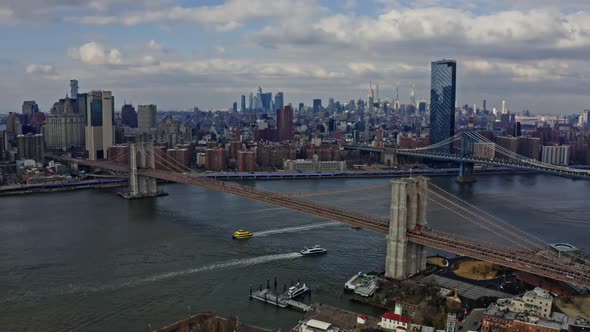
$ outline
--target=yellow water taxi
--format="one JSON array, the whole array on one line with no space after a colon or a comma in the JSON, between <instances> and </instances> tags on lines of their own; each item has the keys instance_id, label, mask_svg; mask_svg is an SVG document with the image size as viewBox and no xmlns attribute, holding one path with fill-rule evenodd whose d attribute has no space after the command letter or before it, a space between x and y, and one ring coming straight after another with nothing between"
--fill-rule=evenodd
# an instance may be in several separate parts
<instances>
[{"instance_id":1,"label":"yellow water taxi","mask_svg":"<svg viewBox=\"0 0 590 332\"><path fill-rule=\"evenodd\" d=\"M242 230L238 230L234 232L232 236L233 239L242 239L249 238L253 236L253 233L249 231Z\"/></svg>"}]
</instances>

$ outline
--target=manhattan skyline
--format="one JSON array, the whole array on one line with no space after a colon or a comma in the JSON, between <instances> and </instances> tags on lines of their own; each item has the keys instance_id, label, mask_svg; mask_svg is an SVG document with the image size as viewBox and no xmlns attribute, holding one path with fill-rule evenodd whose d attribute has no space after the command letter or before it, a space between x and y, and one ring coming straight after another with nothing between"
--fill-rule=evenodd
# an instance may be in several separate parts
<instances>
[{"instance_id":1,"label":"manhattan skyline","mask_svg":"<svg viewBox=\"0 0 590 332\"><path fill-rule=\"evenodd\" d=\"M381 99L393 98L398 86L402 103L408 103L412 84L416 85L416 99L430 99L430 61L444 58L457 60L457 104L480 105L485 98L489 108L500 108L503 99L513 113L528 109L537 114L573 114L588 108L589 65L585 56L590 50L590 4L583 1L561 1L557 6L551 1L498 1L493 4L456 0L422 1L229 1L136 1L118 0L81 2L69 0L54 4L38 0L27 0L0 5L0 36L12 42L11 47L6 46L0 59L0 73L3 77L0 93L0 112L18 111L24 100L36 100L43 111L48 111L56 98L65 96L69 89L62 82L79 78L81 92L96 89L112 90L118 97L115 108L119 110L124 101L140 104L156 104L163 109L191 109L196 106L206 109L226 109L259 86L268 91L285 93L284 104L303 102L309 106L314 98L345 100L366 98L369 82L379 83Z\"/></svg>"}]
</instances>

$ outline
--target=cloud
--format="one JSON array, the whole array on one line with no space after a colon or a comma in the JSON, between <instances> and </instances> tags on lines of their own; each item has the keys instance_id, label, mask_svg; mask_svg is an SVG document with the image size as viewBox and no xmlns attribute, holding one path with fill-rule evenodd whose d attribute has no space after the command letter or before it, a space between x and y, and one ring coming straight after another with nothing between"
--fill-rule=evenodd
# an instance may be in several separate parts
<instances>
[{"instance_id":1,"label":"cloud","mask_svg":"<svg viewBox=\"0 0 590 332\"><path fill-rule=\"evenodd\" d=\"M159 51L163 49L162 45L158 43L153 39L151 39L148 43L147 45L148 49Z\"/></svg>"},{"instance_id":2,"label":"cloud","mask_svg":"<svg viewBox=\"0 0 590 332\"><path fill-rule=\"evenodd\" d=\"M133 11L125 11L120 15L69 16L64 18L66 22L100 25L115 24L132 25L162 23L172 24L181 23L189 23L214 26L221 31L233 31L247 22L271 19L279 19L294 16L307 15L319 8L315 0L276 0L272 1L260 0L230 0L218 5L190 7L177 5L161 8L157 10L145 9Z\"/></svg>"},{"instance_id":3,"label":"cloud","mask_svg":"<svg viewBox=\"0 0 590 332\"><path fill-rule=\"evenodd\" d=\"M313 24L295 27L289 23L280 23L276 26L268 26L250 37L253 41L264 47L271 47L276 44L333 49L337 47L386 56L390 52L406 55L414 55L418 50L421 54L435 57L457 54L478 55L485 54L489 57L521 59L552 57L584 57L590 50L590 13L580 12L569 14L547 9L538 9L522 11L511 10L482 14L453 8L433 7L419 8L392 9L375 17L335 14L322 17Z\"/></svg>"},{"instance_id":4,"label":"cloud","mask_svg":"<svg viewBox=\"0 0 590 332\"><path fill-rule=\"evenodd\" d=\"M25 69L26 73L31 74L39 74L48 76L52 76L57 74L57 72L54 66L49 64L30 64L25 67Z\"/></svg>"},{"instance_id":5,"label":"cloud","mask_svg":"<svg viewBox=\"0 0 590 332\"><path fill-rule=\"evenodd\" d=\"M87 64L96 65L118 65L123 64L123 60L121 52L117 48L107 49L101 44L96 42L90 42L83 45L79 48L71 48L68 50L68 54L71 58L79 60L83 63Z\"/></svg>"}]
</instances>

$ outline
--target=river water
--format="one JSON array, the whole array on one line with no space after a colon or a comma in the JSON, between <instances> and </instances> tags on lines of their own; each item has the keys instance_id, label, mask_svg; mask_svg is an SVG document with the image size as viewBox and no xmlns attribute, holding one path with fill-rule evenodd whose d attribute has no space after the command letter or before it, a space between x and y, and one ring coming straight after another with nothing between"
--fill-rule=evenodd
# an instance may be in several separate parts
<instances>
[{"instance_id":1,"label":"river water","mask_svg":"<svg viewBox=\"0 0 590 332\"><path fill-rule=\"evenodd\" d=\"M371 310L351 303L341 295L344 282L356 272L384 268L385 242L384 236L367 231L352 231L347 227L296 212L204 189L182 185L166 185L167 197L127 202L114 194L117 190L91 190L0 198L0 331L146 331L179 320L189 313L211 311L224 315L237 314L243 322L286 331L302 317L300 313L248 300L249 284L257 288L277 276L279 288L300 278L312 286L311 301L325 303L375 315ZM542 175L494 175L482 177L473 185L457 185L452 177L433 178L433 183L522 229L540 236L549 242L565 241L590 250L590 216L588 205L590 182ZM294 193L336 191L357 186L371 186L371 190L310 197L309 199L383 216L388 214L390 195L387 187L375 188L375 184L388 183L388 179L334 179L258 182L246 183L263 189ZM488 233L431 203L429 207L429 221L434 228L475 237L488 238ZM329 250L328 255L317 257L300 257L297 252L302 246L320 244ZM252 230L257 236L245 241L231 240L231 233L238 228Z\"/></svg>"}]
</instances>

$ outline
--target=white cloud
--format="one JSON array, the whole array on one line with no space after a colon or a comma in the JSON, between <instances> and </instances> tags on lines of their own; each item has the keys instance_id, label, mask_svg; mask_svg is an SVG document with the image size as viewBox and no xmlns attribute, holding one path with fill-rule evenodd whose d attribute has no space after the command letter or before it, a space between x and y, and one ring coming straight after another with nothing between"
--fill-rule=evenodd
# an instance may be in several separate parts
<instances>
[{"instance_id":1,"label":"white cloud","mask_svg":"<svg viewBox=\"0 0 590 332\"><path fill-rule=\"evenodd\" d=\"M152 39L148 42L147 46L149 49L158 51L163 49L161 48L163 48L161 44L157 43L154 39Z\"/></svg>"},{"instance_id":2,"label":"white cloud","mask_svg":"<svg viewBox=\"0 0 590 332\"><path fill-rule=\"evenodd\" d=\"M55 68L53 65L47 64L30 64L25 67L25 69L26 73L31 74L51 75L55 75L57 73Z\"/></svg>"},{"instance_id":3,"label":"white cloud","mask_svg":"<svg viewBox=\"0 0 590 332\"><path fill-rule=\"evenodd\" d=\"M113 65L118 65L123 63L122 54L118 49L114 48L110 49L106 49L102 44L95 42L90 42L83 45L79 48L71 48L68 50L68 54L71 58L79 60L85 64L98 65L102 65L106 64Z\"/></svg>"},{"instance_id":4,"label":"white cloud","mask_svg":"<svg viewBox=\"0 0 590 332\"><path fill-rule=\"evenodd\" d=\"M178 6L172 6L155 10L147 9L129 12L124 12L120 15L69 16L64 19L68 22L102 25L111 24L137 25L142 24L165 23L191 23L215 26L219 31L228 31L236 29L246 22L270 19L279 19L291 16L309 15L320 8L314 0L276 0L272 1L260 0L230 0L219 5L190 7Z\"/></svg>"}]
</instances>

